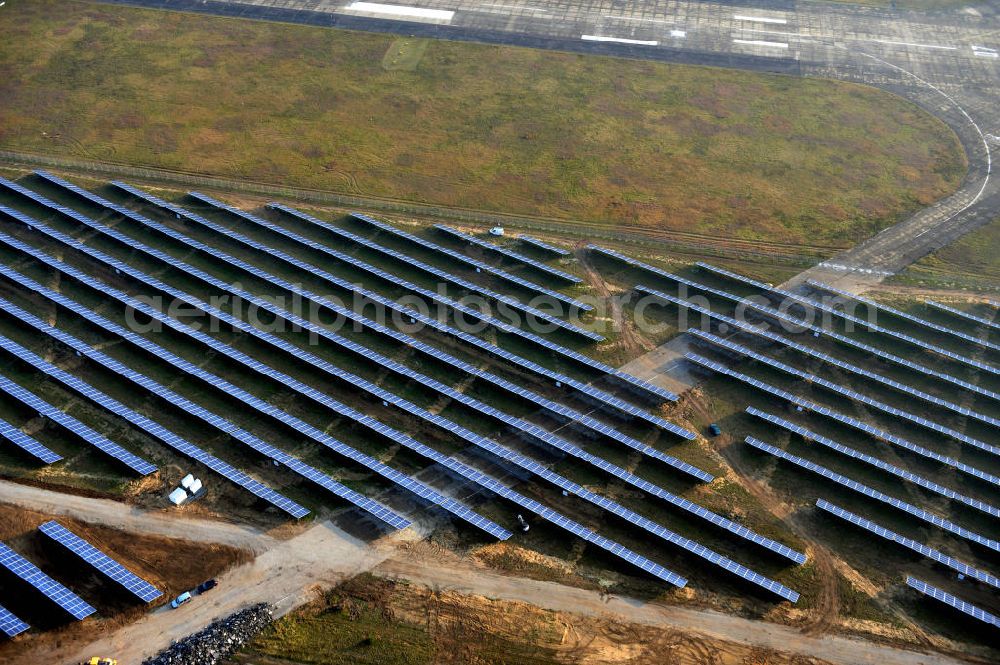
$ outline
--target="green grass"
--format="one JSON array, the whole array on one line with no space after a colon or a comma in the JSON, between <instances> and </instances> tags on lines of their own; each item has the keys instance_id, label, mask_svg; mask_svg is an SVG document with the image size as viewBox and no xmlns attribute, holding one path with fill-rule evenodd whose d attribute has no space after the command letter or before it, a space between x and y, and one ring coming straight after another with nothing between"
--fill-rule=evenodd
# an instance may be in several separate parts
<instances>
[{"instance_id":1,"label":"green grass","mask_svg":"<svg viewBox=\"0 0 1000 665\"><path fill-rule=\"evenodd\" d=\"M201 173L322 190L579 221L608 227L680 231L697 237L847 247L956 188L965 161L955 136L940 122L900 98L870 88L837 82L443 41L402 43L390 36L51 0L6 6L4 47L0 53L0 147Z\"/></svg>"},{"instance_id":2,"label":"green grass","mask_svg":"<svg viewBox=\"0 0 1000 665\"><path fill-rule=\"evenodd\" d=\"M940 288L956 288L980 290L994 294L1000 292L1000 241L1000 217L990 223L962 237L956 241L909 266L904 272L892 278L893 283Z\"/></svg>"}]
</instances>

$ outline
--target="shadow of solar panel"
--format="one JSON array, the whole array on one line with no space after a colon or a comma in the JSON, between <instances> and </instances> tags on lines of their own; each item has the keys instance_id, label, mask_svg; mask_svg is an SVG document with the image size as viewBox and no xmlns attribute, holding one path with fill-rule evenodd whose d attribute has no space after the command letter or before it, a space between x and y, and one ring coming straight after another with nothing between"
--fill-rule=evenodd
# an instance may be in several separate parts
<instances>
[{"instance_id":1,"label":"shadow of solar panel","mask_svg":"<svg viewBox=\"0 0 1000 665\"><path fill-rule=\"evenodd\" d=\"M32 563L21 556L4 543L0 543L0 565L35 588L53 602L70 614L74 619L81 620L95 613L96 609L88 604L82 599L64 586L47 575Z\"/></svg>"},{"instance_id":2,"label":"shadow of solar panel","mask_svg":"<svg viewBox=\"0 0 1000 665\"><path fill-rule=\"evenodd\" d=\"M941 517L878 491L808 460L791 454L748 435L744 441L750 446L793 464L882 503L892 506L923 521L996 552L1000 552L1000 544L996 541L982 536Z\"/></svg>"},{"instance_id":3,"label":"shadow of solar panel","mask_svg":"<svg viewBox=\"0 0 1000 665\"><path fill-rule=\"evenodd\" d=\"M901 535L863 517L839 507L823 499L817 499L816 506L822 510L834 515L884 539L902 546L923 556L931 559L960 573L995 588L1000 588L1000 579L993 575L970 566L959 560L944 554L919 542Z\"/></svg>"},{"instance_id":4,"label":"shadow of solar panel","mask_svg":"<svg viewBox=\"0 0 1000 665\"><path fill-rule=\"evenodd\" d=\"M157 589L151 584L134 574L119 563L56 521L50 521L38 526L41 532L73 553L140 599L148 603L162 596L162 592Z\"/></svg>"},{"instance_id":5,"label":"shadow of solar panel","mask_svg":"<svg viewBox=\"0 0 1000 665\"><path fill-rule=\"evenodd\" d=\"M51 421L72 432L86 443L117 460L137 473L144 476L156 472L157 467L113 442L57 408L51 405L7 378L0 376L0 390Z\"/></svg>"},{"instance_id":6,"label":"shadow of solar panel","mask_svg":"<svg viewBox=\"0 0 1000 665\"><path fill-rule=\"evenodd\" d=\"M730 369L726 366L693 353L687 353L685 359L705 368L746 383L768 394L779 397L798 407L821 415L863 432L879 440L896 445L918 455L952 467L962 472L994 485L1000 485L1000 477L987 473L956 460L909 442L884 430L873 427L857 419L846 416L826 407L814 403L771 385Z\"/></svg>"},{"instance_id":7,"label":"shadow of solar panel","mask_svg":"<svg viewBox=\"0 0 1000 665\"><path fill-rule=\"evenodd\" d=\"M933 598L969 616L989 625L1000 627L1000 618L952 595L919 579L907 575L907 585L925 595Z\"/></svg>"}]
</instances>

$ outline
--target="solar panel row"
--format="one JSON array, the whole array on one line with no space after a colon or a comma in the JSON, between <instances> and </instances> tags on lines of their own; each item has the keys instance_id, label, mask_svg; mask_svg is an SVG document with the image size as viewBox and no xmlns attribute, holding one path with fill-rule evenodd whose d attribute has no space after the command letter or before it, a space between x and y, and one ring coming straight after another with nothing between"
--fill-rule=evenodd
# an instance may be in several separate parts
<instances>
[{"instance_id":1,"label":"solar panel row","mask_svg":"<svg viewBox=\"0 0 1000 665\"><path fill-rule=\"evenodd\" d=\"M518 240L530 246L550 253L560 257L570 256L571 252L567 250L560 248L530 236L522 234L518 236Z\"/></svg>"},{"instance_id":2,"label":"solar panel row","mask_svg":"<svg viewBox=\"0 0 1000 665\"><path fill-rule=\"evenodd\" d=\"M906 584L921 593L942 602L963 613L987 624L1000 628L1000 618L952 595L919 579L907 576Z\"/></svg>"},{"instance_id":3,"label":"solar panel row","mask_svg":"<svg viewBox=\"0 0 1000 665\"><path fill-rule=\"evenodd\" d=\"M189 442L152 420L134 411L83 381L51 364L9 339L0 335L0 347L43 373L131 424L184 456L194 459L238 485L297 519L310 513L307 509Z\"/></svg>"},{"instance_id":4,"label":"solar panel row","mask_svg":"<svg viewBox=\"0 0 1000 665\"><path fill-rule=\"evenodd\" d=\"M967 417L992 425L1000 427L1000 419L991 417L955 403L929 394L885 376L843 361L805 345L799 344L765 327L753 325L713 311L690 302L643 286L637 286L636 290L649 294L695 312L739 331L757 336L765 340L774 342L852 373L889 386L907 395L915 397Z\"/></svg>"},{"instance_id":5,"label":"solar panel row","mask_svg":"<svg viewBox=\"0 0 1000 665\"><path fill-rule=\"evenodd\" d=\"M28 583L77 620L81 620L95 613L96 609L91 606L63 585L42 572L39 568L3 543L0 543L0 565L22 580Z\"/></svg>"},{"instance_id":6,"label":"solar panel row","mask_svg":"<svg viewBox=\"0 0 1000 665\"><path fill-rule=\"evenodd\" d=\"M1000 518L1000 509L980 500L968 497L923 477L841 444L801 426L784 419L748 406L745 412L762 419L786 430L797 434L808 442L818 443L845 456L861 461L943 496L981 511L994 517Z\"/></svg>"},{"instance_id":7,"label":"solar panel row","mask_svg":"<svg viewBox=\"0 0 1000 665\"><path fill-rule=\"evenodd\" d=\"M800 408L814 412L866 433L877 439L893 444L919 455L933 460L991 484L1000 486L1000 477L982 471L949 457L944 456L912 443L890 433L871 426L861 421L816 404L749 376L730 369L726 366L689 352L684 358L698 365L756 387L766 393L779 397Z\"/></svg>"},{"instance_id":8,"label":"solar panel row","mask_svg":"<svg viewBox=\"0 0 1000 665\"><path fill-rule=\"evenodd\" d=\"M8 638L12 638L19 634L28 630L30 626L1 605L0 607L0 629Z\"/></svg>"},{"instance_id":9,"label":"solar panel row","mask_svg":"<svg viewBox=\"0 0 1000 665\"><path fill-rule=\"evenodd\" d=\"M1000 589L1000 579L990 573L982 571L915 540L903 536L867 519L833 504L823 499L817 499L816 506L822 510L862 528L869 532L889 541L894 542L952 569L964 575L994 587Z\"/></svg>"},{"instance_id":10,"label":"solar panel row","mask_svg":"<svg viewBox=\"0 0 1000 665\"><path fill-rule=\"evenodd\" d=\"M123 448L59 409L49 404L6 377L0 376L0 390L51 421L72 432L85 442L120 462L137 473L143 476L153 473L157 470L156 466Z\"/></svg>"},{"instance_id":11,"label":"solar panel row","mask_svg":"<svg viewBox=\"0 0 1000 665\"><path fill-rule=\"evenodd\" d=\"M953 336L964 341L1000 352L1000 345L992 343L987 340L964 333L945 326L934 323L881 303L877 303L872 300L859 295L848 292L815 280L809 279L806 284L814 288L827 291L848 299L862 303L877 311L885 312L923 328Z\"/></svg>"},{"instance_id":12,"label":"solar panel row","mask_svg":"<svg viewBox=\"0 0 1000 665\"><path fill-rule=\"evenodd\" d=\"M462 253L441 246L360 213L351 213L352 217L357 220L384 232L417 245L427 250L452 259L471 267L478 273L490 274L502 280L520 287L524 289L556 300L583 311L589 311L593 309L591 305L577 301L570 297L534 283L495 267L467 256Z\"/></svg>"},{"instance_id":13,"label":"solar panel row","mask_svg":"<svg viewBox=\"0 0 1000 665\"><path fill-rule=\"evenodd\" d=\"M950 313L958 317L976 324L985 326L989 328L1000 329L1000 324L996 321L983 317L977 316L969 312L940 303L930 299L924 301L929 306Z\"/></svg>"},{"instance_id":14,"label":"solar panel row","mask_svg":"<svg viewBox=\"0 0 1000 665\"><path fill-rule=\"evenodd\" d=\"M812 374L803 371L762 354L757 353L747 347L699 330L692 329L688 332L697 338L721 347L729 351L740 354L813 384L821 386L837 394L862 403L875 409L919 425L989 453L1000 456L1000 447L990 445L951 428L946 427L922 417L891 406L850 389Z\"/></svg>"},{"instance_id":15,"label":"solar panel row","mask_svg":"<svg viewBox=\"0 0 1000 665\"><path fill-rule=\"evenodd\" d=\"M328 274L328 280L380 304L390 310L399 312L437 331L511 362L528 371L555 381L557 385L569 386L596 402L631 417L642 419L654 425L688 439L696 438L694 434L606 392L511 353L487 341L454 328L436 319L407 308L379 295ZM139 223L156 227L161 226L132 211L93 194L57 177L37 170L37 174L95 204L105 207ZM259 276L268 274L245 263L162 226L161 231L192 246L201 248L219 258ZM104 227L72 210L66 209L64 214L131 247L135 241ZM1 211L52 237L59 239L61 235L39 222L11 209L0 206ZM262 277L310 300L330 306L328 301L273 276ZM216 286L221 282L201 271L188 267L187 272ZM172 260L168 255L154 250L153 256L161 260ZM662 390L667 399L675 400L676 396ZM85 247L77 243L77 249L88 251ZM68 242L72 244L77 242L70 238ZM60 241L67 242L67 235ZM149 248L141 248L149 254Z\"/></svg>"},{"instance_id":16,"label":"solar panel row","mask_svg":"<svg viewBox=\"0 0 1000 665\"><path fill-rule=\"evenodd\" d=\"M996 552L1000 552L1000 542L984 537L939 516L885 494L803 458L793 455L748 435L744 442L755 448L807 470L877 501L884 503L948 532L966 539Z\"/></svg>"},{"instance_id":17,"label":"solar panel row","mask_svg":"<svg viewBox=\"0 0 1000 665\"><path fill-rule=\"evenodd\" d=\"M784 311L717 289L668 273L661 273L678 282L699 290L730 300L746 311L752 311L788 324L792 327L811 332L815 337L826 336L847 346L873 354L877 357L925 375L933 377L1000 402L1000 394L945 373L940 372L869 345L811 323L802 318L790 315ZM636 286L636 291L649 294L675 302L681 302L669 295L644 286ZM727 276L736 274L716 268L712 269L723 273ZM703 268L709 264L698 264ZM747 280L752 283L759 283L752 280Z\"/></svg>"},{"instance_id":18,"label":"solar panel row","mask_svg":"<svg viewBox=\"0 0 1000 665\"><path fill-rule=\"evenodd\" d=\"M616 369L573 350L551 342L545 338L484 314L450 299L446 299L433 292L402 280L399 277L343 254L345 262L371 273L381 273L388 282L437 302L447 302L449 307L470 317L487 323L498 330L521 337L565 359L570 360L616 379L628 387L658 399L673 400L677 396L650 383ZM141 190L116 180L113 185L149 203L167 210L189 221L214 231L228 238L282 260L308 273L335 284L339 280L322 269L299 260L277 249L263 245ZM164 233L165 227L148 220L146 225Z\"/></svg>"},{"instance_id":19,"label":"solar panel row","mask_svg":"<svg viewBox=\"0 0 1000 665\"><path fill-rule=\"evenodd\" d=\"M379 503L352 490L298 459L264 442L222 418L108 356L93 349L89 345L6 301L0 298L0 308L15 316L18 320L58 340L83 355L167 401L182 411L199 418L219 430L296 473L316 483L396 528L406 528L411 523ZM140 336L97 315L70 299L42 286L4 266L0 266L0 274L64 307L110 333L132 342L152 355L223 389L222 380L192 363L188 362ZM77 273L76 278L87 278L83 273Z\"/></svg>"},{"instance_id":20,"label":"solar panel row","mask_svg":"<svg viewBox=\"0 0 1000 665\"><path fill-rule=\"evenodd\" d=\"M434 229L481 249L493 252L501 256L528 266L550 277L554 277L572 284L581 283L581 279L573 275L541 263L504 247L495 245L442 224L435 224Z\"/></svg>"},{"instance_id":21,"label":"solar panel row","mask_svg":"<svg viewBox=\"0 0 1000 665\"><path fill-rule=\"evenodd\" d=\"M272 202L268 207L320 228L333 235L393 259L410 267L415 268L444 282L453 284L469 292L489 298L530 316L596 342L604 341L604 337L591 331L581 328L515 299L452 274L417 259L325 222L288 206ZM260 218L196 192L189 192L188 195L208 204L228 211L247 221L265 226L270 223Z\"/></svg>"},{"instance_id":22,"label":"solar panel row","mask_svg":"<svg viewBox=\"0 0 1000 665\"><path fill-rule=\"evenodd\" d=\"M4 438L45 464L50 464L62 460L63 458L20 430L4 420L0 420L0 437Z\"/></svg>"},{"instance_id":23,"label":"solar panel row","mask_svg":"<svg viewBox=\"0 0 1000 665\"><path fill-rule=\"evenodd\" d=\"M106 554L56 521L49 521L39 526L39 531L76 555L143 601L148 603L164 595L151 584L136 575Z\"/></svg>"}]
</instances>

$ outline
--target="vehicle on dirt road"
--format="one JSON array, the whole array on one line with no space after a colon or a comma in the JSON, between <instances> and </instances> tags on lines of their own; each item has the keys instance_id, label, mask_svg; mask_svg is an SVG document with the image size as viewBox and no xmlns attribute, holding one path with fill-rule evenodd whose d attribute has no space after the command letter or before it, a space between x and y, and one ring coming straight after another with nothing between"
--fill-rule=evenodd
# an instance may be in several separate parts
<instances>
[{"instance_id":1,"label":"vehicle on dirt road","mask_svg":"<svg viewBox=\"0 0 1000 665\"><path fill-rule=\"evenodd\" d=\"M84 662L79 665L118 665L118 661L116 659L108 658L103 658L95 656Z\"/></svg>"},{"instance_id":2,"label":"vehicle on dirt road","mask_svg":"<svg viewBox=\"0 0 1000 665\"><path fill-rule=\"evenodd\" d=\"M189 592L185 592L181 594L170 603L171 608L175 609L188 602L192 600L192 594Z\"/></svg>"},{"instance_id":3,"label":"vehicle on dirt road","mask_svg":"<svg viewBox=\"0 0 1000 665\"><path fill-rule=\"evenodd\" d=\"M218 584L215 579L210 579L198 585L198 586L195 590L197 594L201 594L211 590L215 588Z\"/></svg>"}]
</instances>

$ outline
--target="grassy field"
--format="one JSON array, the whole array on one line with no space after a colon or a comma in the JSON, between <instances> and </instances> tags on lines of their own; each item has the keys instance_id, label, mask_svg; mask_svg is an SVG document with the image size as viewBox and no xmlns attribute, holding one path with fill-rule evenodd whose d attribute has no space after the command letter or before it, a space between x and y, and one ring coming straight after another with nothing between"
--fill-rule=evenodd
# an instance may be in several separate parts
<instances>
[{"instance_id":1,"label":"grassy field","mask_svg":"<svg viewBox=\"0 0 1000 665\"><path fill-rule=\"evenodd\" d=\"M849 246L956 188L965 164L957 139L943 124L901 99L866 87L826 81L451 42L417 43L388 36L49 0L5 7L5 44L0 56L0 147L218 175L309 188L634 228L681 231L713 238L776 241L829 248Z\"/></svg>"},{"instance_id":2,"label":"grassy field","mask_svg":"<svg viewBox=\"0 0 1000 665\"><path fill-rule=\"evenodd\" d=\"M951 289L970 289L980 291L996 296L1000 291L1000 256L996 250L1000 245L1000 217L992 222L964 236L955 242L909 266L904 272L892 278L891 282L904 285Z\"/></svg>"}]
</instances>

